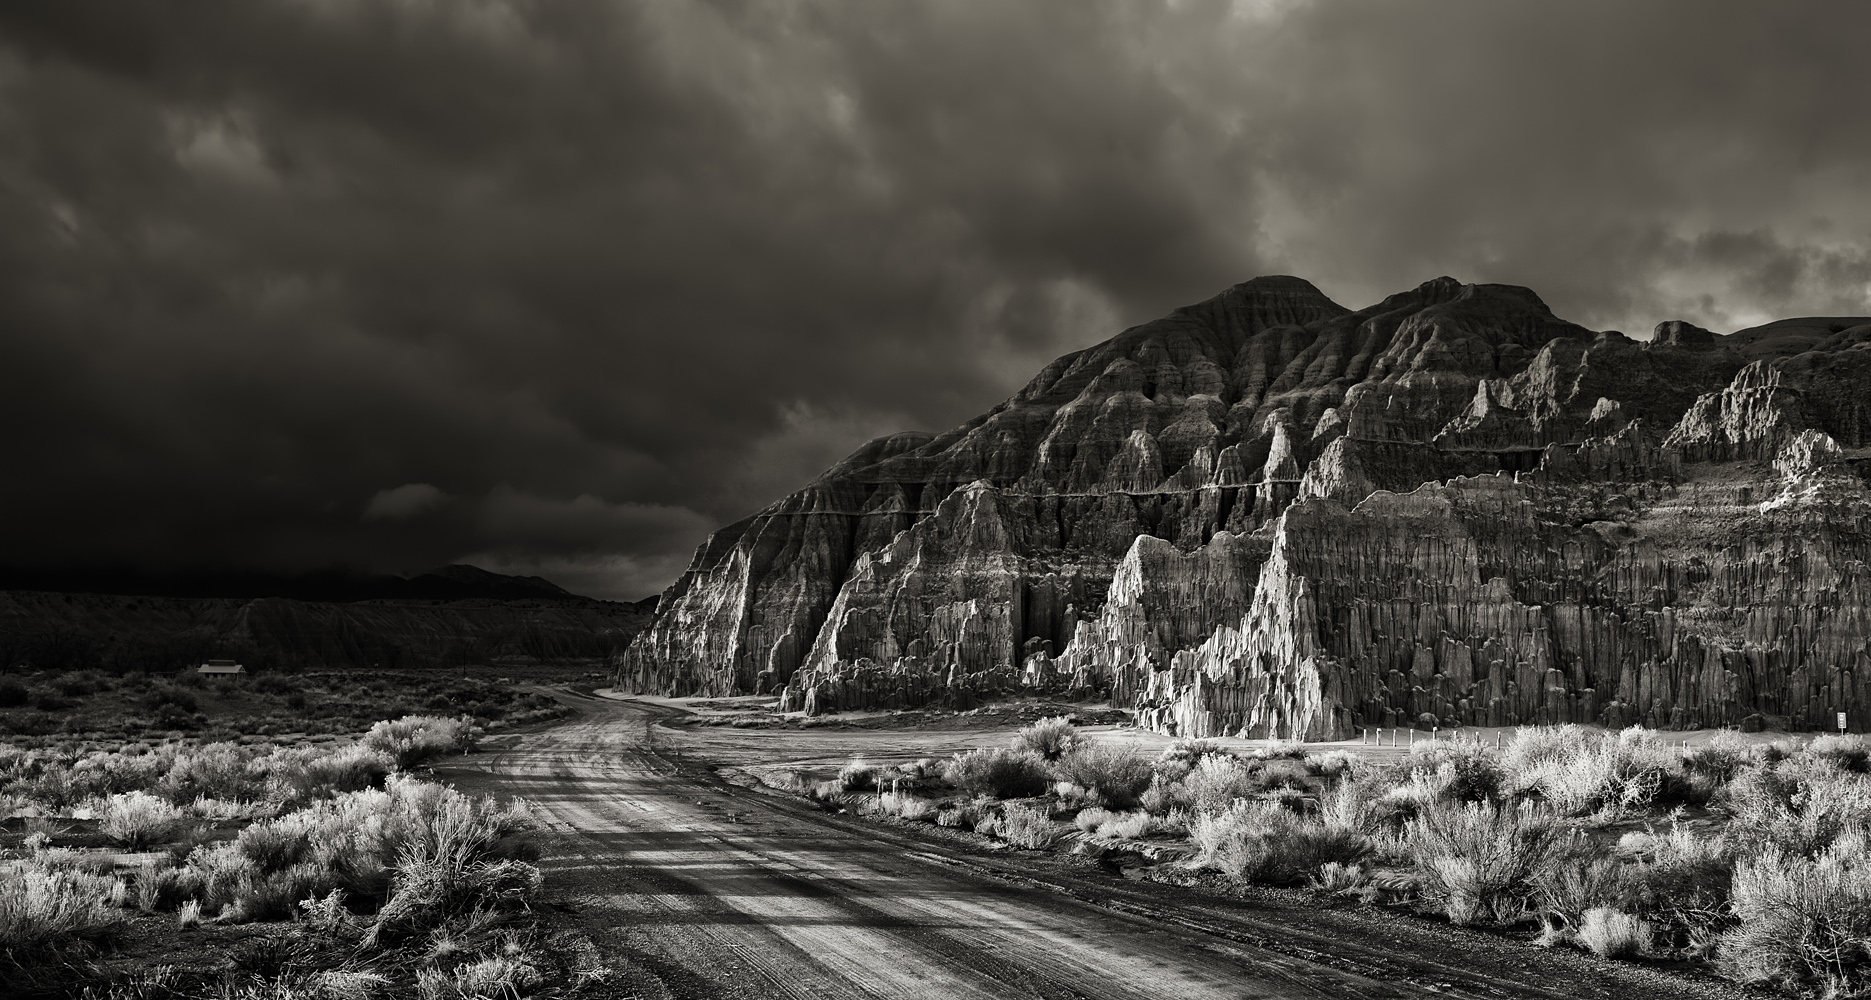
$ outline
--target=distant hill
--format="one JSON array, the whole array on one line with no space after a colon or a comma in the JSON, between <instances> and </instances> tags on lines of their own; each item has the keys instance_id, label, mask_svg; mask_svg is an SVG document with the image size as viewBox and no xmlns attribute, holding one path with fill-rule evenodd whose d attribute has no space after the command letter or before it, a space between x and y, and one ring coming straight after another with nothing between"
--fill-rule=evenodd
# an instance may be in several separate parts
<instances>
[{"instance_id":1,"label":"distant hill","mask_svg":"<svg viewBox=\"0 0 1871 1000\"><path fill-rule=\"evenodd\" d=\"M0 670L40 669L177 670L211 657L233 656L255 670L380 666L386 668L455 667L471 663L532 664L601 663L622 649L653 615L657 598L618 603L577 596L542 578L508 576L465 565L451 565L411 577L330 575L284 579L233 577L145 580L130 578L37 581L79 585L67 588L26 587L0 591Z\"/></svg>"},{"instance_id":2,"label":"distant hill","mask_svg":"<svg viewBox=\"0 0 1871 1000\"><path fill-rule=\"evenodd\" d=\"M131 571L55 571L0 568L0 590L18 590L167 597L256 598L268 597L327 602L348 602L370 600L434 600L550 598L588 601L541 577L504 575L457 563L407 577L330 571L289 575L231 572L154 574Z\"/></svg>"}]
</instances>

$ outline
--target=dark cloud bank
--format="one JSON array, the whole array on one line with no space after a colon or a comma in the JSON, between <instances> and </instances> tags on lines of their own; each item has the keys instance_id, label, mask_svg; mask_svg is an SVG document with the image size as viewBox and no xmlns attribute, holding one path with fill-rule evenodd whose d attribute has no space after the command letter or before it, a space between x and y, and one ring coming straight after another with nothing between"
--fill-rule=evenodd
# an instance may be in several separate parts
<instances>
[{"instance_id":1,"label":"dark cloud bank","mask_svg":"<svg viewBox=\"0 0 1871 1000\"><path fill-rule=\"evenodd\" d=\"M456 561L545 576L584 594L635 599L667 584L708 529L759 508L880 432L949 426L992 405L1051 358L1259 272L1300 273L1353 308L1436 275L1527 284L1573 321L1637 332L1672 316L1727 330L1781 315L1871 312L1871 133L1860 47L1871 34L1871 6L1707 3L1004 3L881 4L306 0L43 0L0 5L0 424L9 474L0 497L0 559L17 575L401 572Z\"/></svg>"}]
</instances>

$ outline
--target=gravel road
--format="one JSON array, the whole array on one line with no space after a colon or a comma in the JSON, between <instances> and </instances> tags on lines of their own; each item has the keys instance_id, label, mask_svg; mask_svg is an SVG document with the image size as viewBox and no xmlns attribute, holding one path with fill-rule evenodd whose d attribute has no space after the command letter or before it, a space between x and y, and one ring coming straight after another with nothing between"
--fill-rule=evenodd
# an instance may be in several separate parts
<instances>
[{"instance_id":1,"label":"gravel road","mask_svg":"<svg viewBox=\"0 0 1871 1000\"><path fill-rule=\"evenodd\" d=\"M665 709L567 696L582 712L578 720L521 738L512 748L475 758L477 774L455 771L459 782L532 800L546 826L547 876L612 969L622 997L1168 998L1643 997L1653 1000L1721 995L1728 990L1407 918L1289 904L1254 904L1125 877L1090 863L979 847L823 812L804 800L759 792L722 781L679 733L654 725ZM785 741L785 733L753 733L748 740Z\"/></svg>"}]
</instances>

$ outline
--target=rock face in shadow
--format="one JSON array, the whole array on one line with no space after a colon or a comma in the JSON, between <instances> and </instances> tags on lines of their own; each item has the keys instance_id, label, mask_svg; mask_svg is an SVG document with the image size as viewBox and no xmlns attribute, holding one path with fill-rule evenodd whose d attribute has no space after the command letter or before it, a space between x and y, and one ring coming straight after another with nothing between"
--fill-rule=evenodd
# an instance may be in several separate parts
<instances>
[{"instance_id":1,"label":"rock face in shadow","mask_svg":"<svg viewBox=\"0 0 1871 1000\"><path fill-rule=\"evenodd\" d=\"M1673 321L1646 343L1565 323L1528 289L1437 279L1353 313L1295 277L1259 278L1052 363L1012 400L944 435L902 434L869 444L798 493L711 537L616 666L621 686L663 694L777 693L785 707L816 711L969 702L986 692L1022 687L1108 697L1164 732L1336 738L1362 725L1590 722L1679 726L1729 723L1757 713L1797 726L1829 725L1838 709L1871 719L1859 677L1870 633L1861 589L1868 508L1858 463L1871 441L1871 323L1861 319L1798 319L1725 336Z\"/></svg>"}]
</instances>

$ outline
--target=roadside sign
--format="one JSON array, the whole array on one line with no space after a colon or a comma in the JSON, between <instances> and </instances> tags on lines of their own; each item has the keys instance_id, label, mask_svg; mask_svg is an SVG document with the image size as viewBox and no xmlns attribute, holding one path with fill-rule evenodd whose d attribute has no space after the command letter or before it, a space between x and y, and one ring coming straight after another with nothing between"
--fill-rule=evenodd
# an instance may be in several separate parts
<instances>
[{"instance_id":1,"label":"roadside sign","mask_svg":"<svg viewBox=\"0 0 1871 1000\"><path fill-rule=\"evenodd\" d=\"M1837 713L1837 722L1839 731L1843 734L1847 728L1847 713L1842 711Z\"/></svg>"}]
</instances>

